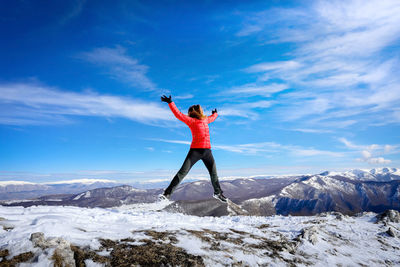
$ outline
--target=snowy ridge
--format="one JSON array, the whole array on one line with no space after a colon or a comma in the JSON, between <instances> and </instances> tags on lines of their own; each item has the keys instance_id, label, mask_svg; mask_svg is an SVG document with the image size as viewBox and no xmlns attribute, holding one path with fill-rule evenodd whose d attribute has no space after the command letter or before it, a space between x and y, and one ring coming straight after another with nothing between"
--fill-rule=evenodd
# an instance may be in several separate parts
<instances>
[{"instance_id":1,"label":"snowy ridge","mask_svg":"<svg viewBox=\"0 0 400 267\"><path fill-rule=\"evenodd\" d=\"M400 180L400 169L398 168L375 168L370 170L362 169L353 169L348 171L342 172L326 171L320 174L320 175L325 176L342 176L354 179L364 180L379 181Z\"/></svg>"}]
</instances>

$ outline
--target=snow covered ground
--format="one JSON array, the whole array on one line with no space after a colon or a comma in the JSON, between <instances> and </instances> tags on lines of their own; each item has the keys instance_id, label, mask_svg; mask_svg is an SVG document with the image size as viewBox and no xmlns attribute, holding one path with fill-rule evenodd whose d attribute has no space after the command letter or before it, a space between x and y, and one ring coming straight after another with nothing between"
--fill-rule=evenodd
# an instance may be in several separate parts
<instances>
[{"instance_id":1,"label":"snow covered ground","mask_svg":"<svg viewBox=\"0 0 400 267\"><path fill-rule=\"evenodd\" d=\"M260 217L246 216L200 217L160 211L168 202L161 203L139 204L106 209L98 208L84 208L64 206L0 207L0 260L3 252L3 261L8 260L22 253L31 251L34 256L26 263L20 263L20 266L52 266L55 259L54 254L58 247L69 247L70 244L91 252L92 257L84 260L87 266L104 266L123 259L114 252L139 249L143 246L157 247L159 252L158 257L166 257L160 249L163 245L176 249L177 253L186 253L196 261L197 265L216 266L257 266L261 265L276 266L305 266L309 265L326 266L335 266L341 264L345 266L363 265L368 266L400 266L400 222L376 222L376 213L364 213L357 217L344 216L338 213L329 213L316 216L278 216ZM41 232L51 245L41 245L31 238L32 233ZM93 252L106 261L96 261ZM394 237L386 233L390 226Z\"/></svg>"}]
</instances>

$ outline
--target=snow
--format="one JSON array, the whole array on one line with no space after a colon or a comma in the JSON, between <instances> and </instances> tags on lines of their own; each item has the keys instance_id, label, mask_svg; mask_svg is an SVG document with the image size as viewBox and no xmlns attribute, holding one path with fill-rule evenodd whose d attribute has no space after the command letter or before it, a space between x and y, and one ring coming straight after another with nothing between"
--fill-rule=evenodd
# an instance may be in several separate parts
<instances>
[{"instance_id":1,"label":"snow","mask_svg":"<svg viewBox=\"0 0 400 267\"><path fill-rule=\"evenodd\" d=\"M0 181L0 186L3 187L11 185L36 185L36 183L29 182L23 181L16 181L10 180L12 181Z\"/></svg>"},{"instance_id":2,"label":"snow","mask_svg":"<svg viewBox=\"0 0 400 267\"><path fill-rule=\"evenodd\" d=\"M0 206L0 217L5 219L0 221L0 225L13 225L13 229L7 231L0 227L0 249L9 249L12 256L29 251L37 251L29 239L31 234L37 232L43 232L46 237L60 237L78 246L88 246L94 250L100 247L99 238L117 240L128 238L139 240L150 237L139 231L145 230L164 231L173 231L178 241L175 245L183 248L189 253L202 256L207 266L219 266L230 265L241 261L243 265L255 266L268 263L272 266L287 266L286 262L277 257L269 256L269 251L265 249L251 249L251 245L257 244L264 238L277 241L285 239L292 240L300 234L301 230L314 225L317 229L317 241L315 245L309 242L301 242L295 256L285 251L280 252L280 257L288 260L298 257L318 265L356 265L360 264L379 266L389 259L394 265L400 264L399 259L400 240L383 234L388 228L381 223L374 223L375 213L365 213L358 217L352 217L344 216L342 220L337 220L334 214L328 214L321 216L270 216L266 217L252 216L200 217L162 211L170 202L164 201L155 203L126 205L116 208L103 209L99 208L85 208L65 206L58 206L6 207ZM235 244L226 240L219 240L219 250L211 250L208 243L192 234L187 230L207 231L225 234L230 238L239 238L244 244ZM46 255L42 254L39 258L38 266L50 266L49 261L51 254ZM390 223L393 228L400 233L400 223ZM87 261L88 266L99 266L96 262ZM260 228L261 224L269 224L268 228ZM101 252L106 256L108 252ZM213 235L207 232L207 236Z\"/></svg>"},{"instance_id":3,"label":"snow","mask_svg":"<svg viewBox=\"0 0 400 267\"><path fill-rule=\"evenodd\" d=\"M400 170L399 168L375 168L370 170L366 169L352 169L347 171L341 172L328 171L321 173L321 175L326 176L344 176L352 179L369 180L377 181L384 180L388 180L400 179ZM387 175L391 175L388 178ZM396 176L399 176L399 177L396 178Z\"/></svg>"},{"instance_id":4,"label":"snow","mask_svg":"<svg viewBox=\"0 0 400 267\"><path fill-rule=\"evenodd\" d=\"M354 192L356 190L356 186L346 182L328 177L326 176L317 175L303 182L305 184L307 184L319 190L330 190L337 189L338 191L342 191L348 193ZM320 180L324 181L323 182L322 184L319 180ZM296 187L296 184L292 185Z\"/></svg>"},{"instance_id":5,"label":"snow","mask_svg":"<svg viewBox=\"0 0 400 267\"><path fill-rule=\"evenodd\" d=\"M85 262L86 266L89 267L101 267L105 265L103 264L102 264L94 262L90 259L86 259Z\"/></svg>"},{"instance_id":6,"label":"snow","mask_svg":"<svg viewBox=\"0 0 400 267\"><path fill-rule=\"evenodd\" d=\"M84 197L85 193L82 193L78 195L74 198L72 199L75 200L79 200L83 195Z\"/></svg>"},{"instance_id":7,"label":"snow","mask_svg":"<svg viewBox=\"0 0 400 267\"><path fill-rule=\"evenodd\" d=\"M89 198L91 196L91 192L90 191L86 191L86 192L80 194L73 198L73 200L78 200L82 198L82 197L85 198Z\"/></svg>"}]
</instances>

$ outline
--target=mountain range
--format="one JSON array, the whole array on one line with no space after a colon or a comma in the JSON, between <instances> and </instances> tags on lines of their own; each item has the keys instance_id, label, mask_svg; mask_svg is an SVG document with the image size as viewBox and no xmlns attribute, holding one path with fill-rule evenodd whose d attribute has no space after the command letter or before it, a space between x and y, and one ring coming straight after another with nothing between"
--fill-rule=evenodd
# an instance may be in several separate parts
<instances>
[{"instance_id":1,"label":"mountain range","mask_svg":"<svg viewBox=\"0 0 400 267\"><path fill-rule=\"evenodd\" d=\"M340 173L336 172L325 172L313 175L306 175L271 177L243 178L228 180L221 180L221 186L226 196L231 200L229 206L212 199L212 187L209 181L198 181L181 184L175 191L171 198L173 202L166 210L201 216L219 216L231 214L268 215L280 214L285 215L311 215L323 212L336 211L346 214L354 214L364 211L382 212L388 209L400 210L400 170L395 168L382 168L369 170L353 170ZM85 207L112 207L137 203L148 203L157 201L158 194L162 193L163 189L138 189L128 185L118 185L111 183L104 183L111 187L105 187L85 190L78 193L51 194L21 201L3 201L1 205L10 206L57 205L67 205ZM67 187L77 190L83 186L74 185ZM86 184L86 186L97 186L102 185L98 183Z\"/></svg>"},{"instance_id":2,"label":"mountain range","mask_svg":"<svg viewBox=\"0 0 400 267\"><path fill-rule=\"evenodd\" d=\"M4 200L25 199L35 198L40 196L54 194L71 194L80 193L89 190L97 188L114 187L122 184L112 180L102 179L81 179L79 180L73 180L63 181L44 183L36 183L21 181L0 181L0 200Z\"/></svg>"}]
</instances>

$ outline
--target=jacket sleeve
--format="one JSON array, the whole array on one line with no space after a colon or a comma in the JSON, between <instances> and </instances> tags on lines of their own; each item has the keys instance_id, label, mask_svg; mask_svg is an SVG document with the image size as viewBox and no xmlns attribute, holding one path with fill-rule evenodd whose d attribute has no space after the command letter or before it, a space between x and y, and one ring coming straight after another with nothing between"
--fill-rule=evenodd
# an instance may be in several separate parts
<instances>
[{"instance_id":1,"label":"jacket sleeve","mask_svg":"<svg viewBox=\"0 0 400 267\"><path fill-rule=\"evenodd\" d=\"M208 117L207 120L208 118L208 123L212 123L218 116L218 113L216 112L210 116L208 116Z\"/></svg>"},{"instance_id":2,"label":"jacket sleeve","mask_svg":"<svg viewBox=\"0 0 400 267\"><path fill-rule=\"evenodd\" d=\"M180 112L178 108L176 106L174 102L169 103L169 105L172 112L176 118L188 125L189 125L192 120L190 117Z\"/></svg>"}]
</instances>

